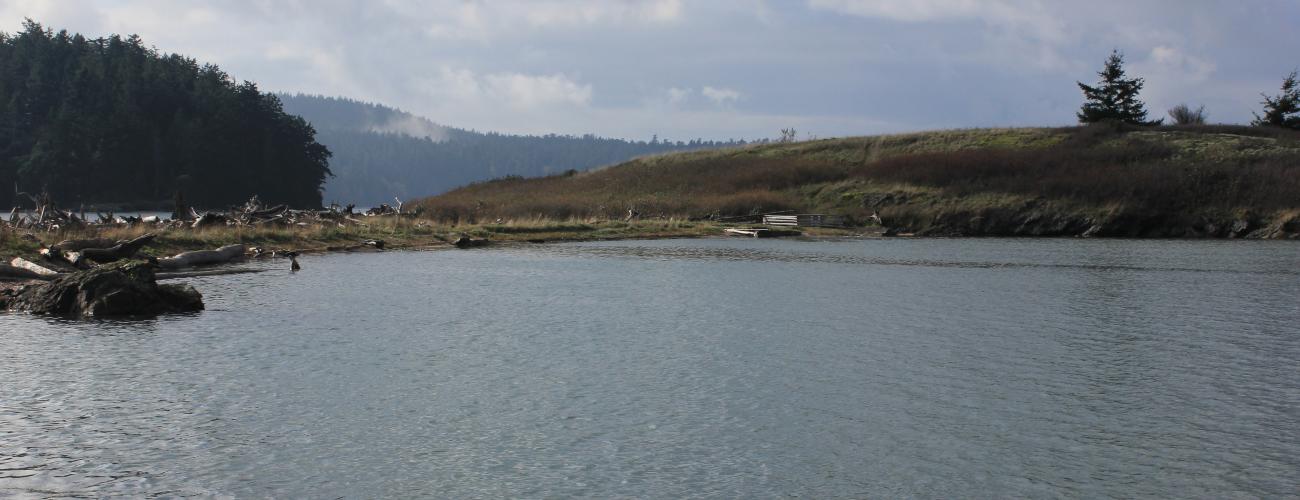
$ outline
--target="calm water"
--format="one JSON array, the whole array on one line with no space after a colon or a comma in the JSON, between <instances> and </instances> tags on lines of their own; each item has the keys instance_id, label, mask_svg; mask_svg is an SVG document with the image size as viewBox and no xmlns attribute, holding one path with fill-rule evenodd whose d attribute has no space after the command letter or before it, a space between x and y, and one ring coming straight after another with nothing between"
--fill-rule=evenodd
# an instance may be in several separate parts
<instances>
[{"instance_id":1,"label":"calm water","mask_svg":"<svg viewBox=\"0 0 1300 500\"><path fill-rule=\"evenodd\" d=\"M210 308L201 314L131 322L73 322L9 315L0 319L0 496L210 495L244 497L808 497L1274 497L1300 494L1300 244L1284 242L926 239L831 242L712 240L545 245L493 250L309 256L294 276L278 261L268 273L195 279Z\"/></svg>"}]
</instances>

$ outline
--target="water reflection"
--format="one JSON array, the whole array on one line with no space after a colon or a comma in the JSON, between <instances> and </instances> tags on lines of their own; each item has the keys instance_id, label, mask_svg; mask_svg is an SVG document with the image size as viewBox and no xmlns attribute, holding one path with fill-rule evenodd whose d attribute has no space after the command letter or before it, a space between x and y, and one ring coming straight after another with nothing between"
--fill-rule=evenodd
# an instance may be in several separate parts
<instances>
[{"instance_id":1,"label":"water reflection","mask_svg":"<svg viewBox=\"0 0 1300 500\"><path fill-rule=\"evenodd\" d=\"M684 259L756 262L795 262L864 265L943 267L981 269L1022 268L1053 268L1110 271L1151 271L1259 274L1300 276L1300 269L1285 267L1265 269L1239 268L1230 263L1204 262L1205 266L1170 266L1167 261L1156 260L1133 264L1121 255L1097 255L1077 254L1086 261L1055 262L1002 260L995 256L987 256L991 260L973 260L964 255L950 255L948 259L909 258L893 252L882 255L854 253L827 253L818 248L754 248L719 246L700 246L689 240L676 244L653 242L643 247L628 247L602 243L578 245L541 245L529 248L523 252L543 252L558 255L578 257L612 257L671 261ZM1073 240L1054 240L1065 247ZM516 248L502 251L521 252ZM1144 242L1157 245L1162 242ZM739 244L750 243L741 239ZM932 241L956 241L952 240L927 240ZM1190 264L1203 264L1198 261Z\"/></svg>"}]
</instances>

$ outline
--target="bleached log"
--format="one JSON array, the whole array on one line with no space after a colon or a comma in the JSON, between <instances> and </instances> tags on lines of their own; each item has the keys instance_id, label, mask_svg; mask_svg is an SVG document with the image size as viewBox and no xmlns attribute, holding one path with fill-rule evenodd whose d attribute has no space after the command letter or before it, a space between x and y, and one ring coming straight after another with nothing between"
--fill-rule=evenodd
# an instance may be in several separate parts
<instances>
[{"instance_id":1,"label":"bleached log","mask_svg":"<svg viewBox=\"0 0 1300 500\"><path fill-rule=\"evenodd\" d=\"M21 257L16 257L10 261L10 266L17 268L22 268L43 276L54 276L59 274L57 270L50 269L34 262L29 261Z\"/></svg>"},{"instance_id":2,"label":"bleached log","mask_svg":"<svg viewBox=\"0 0 1300 500\"><path fill-rule=\"evenodd\" d=\"M288 211L287 205L282 204L270 208L248 212L249 218L262 218L274 216L282 214Z\"/></svg>"},{"instance_id":3,"label":"bleached log","mask_svg":"<svg viewBox=\"0 0 1300 500\"><path fill-rule=\"evenodd\" d=\"M67 264L71 264L71 261L67 260L63 253L56 248L50 248L46 247L39 250L39 254L47 260L57 262L61 262Z\"/></svg>"},{"instance_id":4,"label":"bleached log","mask_svg":"<svg viewBox=\"0 0 1300 500\"><path fill-rule=\"evenodd\" d=\"M244 257L247 248L241 244L234 244L221 247L215 250L203 250L184 252L171 257L158 259L159 267L165 269L175 269L194 266L226 263Z\"/></svg>"},{"instance_id":5,"label":"bleached log","mask_svg":"<svg viewBox=\"0 0 1300 500\"><path fill-rule=\"evenodd\" d=\"M229 219L225 215L212 212L208 212L196 218L192 225L193 228L198 228L213 225L226 225Z\"/></svg>"},{"instance_id":6,"label":"bleached log","mask_svg":"<svg viewBox=\"0 0 1300 500\"><path fill-rule=\"evenodd\" d=\"M53 278L51 276L43 275L25 268L12 266L7 264L0 264L0 279L21 279L26 280L30 279L47 281Z\"/></svg>"}]
</instances>

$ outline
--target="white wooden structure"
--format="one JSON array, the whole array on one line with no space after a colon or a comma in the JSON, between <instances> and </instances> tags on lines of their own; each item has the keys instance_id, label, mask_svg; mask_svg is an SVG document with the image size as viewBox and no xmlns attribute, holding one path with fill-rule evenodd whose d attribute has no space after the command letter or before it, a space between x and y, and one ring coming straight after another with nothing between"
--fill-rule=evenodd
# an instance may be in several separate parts
<instances>
[{"instance_id":1,"label":"white wooden structure","mask_svg":"<svg viewBox=\"0 0 1300 500\"><path fill-rule=\"evenodd\" d=\"M796 215L764 215L762 221L763 225L776 226L805 227L843 227L845 223L844 216L817 214L800 214Z\"/></svg>"}]
</instances>

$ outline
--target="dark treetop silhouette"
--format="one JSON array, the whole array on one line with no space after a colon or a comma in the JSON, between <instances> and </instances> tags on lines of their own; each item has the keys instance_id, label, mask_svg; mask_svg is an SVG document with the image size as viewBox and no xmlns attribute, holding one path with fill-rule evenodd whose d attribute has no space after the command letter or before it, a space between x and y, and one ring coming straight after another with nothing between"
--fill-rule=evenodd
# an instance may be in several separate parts
<instances>
[{"instance_id":1,"label":"dark treetop silhouette","mask_svg":"<svg viewBox=\"0 0 1300 500\"><path fill-rule=\"evenodd\" d=\"M260 91L253 82L236 83L218 67L175 54L163 54L145 45L138 36L89 39L62 31L55 33L28 19L20 33L0 34L0 206L11 205L26 197L15 197L15 191L48 192L59 204L125 203L163 207L180 191L189 202L199 206L220 206L239 203L254 195L269 203L284 203L304 207L321 206L321 186L329 174L329 149L315 141L313 128L300 118L284 113L278 97Z\"/></svg>"}]
</instances>

